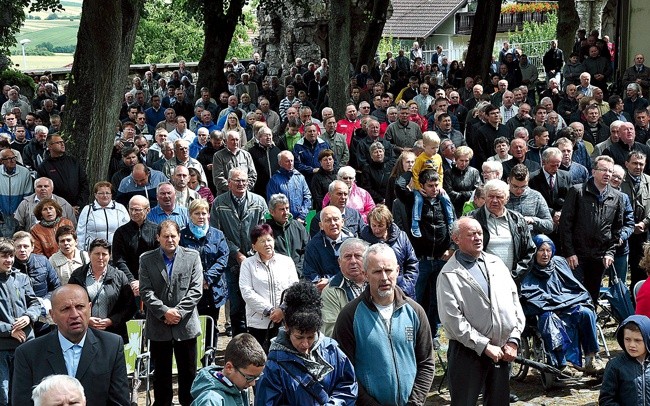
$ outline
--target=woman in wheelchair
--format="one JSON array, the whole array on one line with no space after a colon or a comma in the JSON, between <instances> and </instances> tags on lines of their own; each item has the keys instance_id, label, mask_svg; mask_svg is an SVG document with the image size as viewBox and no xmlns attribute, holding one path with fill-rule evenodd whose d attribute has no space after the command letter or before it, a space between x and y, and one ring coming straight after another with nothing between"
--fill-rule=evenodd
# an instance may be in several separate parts
<instances>
[{"instance_id":1,"label":"woman in wheelchair","mask_svg":"<svg viewBox=\"0 0 650 406\"><path fill-rule=\"evenodd\" d=\"M581 283L575 278L564 257L555 256L555 245L546 235L537 235L533 239L537 249L529 271L521 283L521 305L527 317L536 317L538 330L543 340L547 355L548 363L571 375L568 364L572 364L574 368L588 375L598 375L604 371L604 363L595 357L599 349L596 327L596 316L589 293ZM584 366L582 360L582 351L585 355Z\"/></svg>"}]
</instances>

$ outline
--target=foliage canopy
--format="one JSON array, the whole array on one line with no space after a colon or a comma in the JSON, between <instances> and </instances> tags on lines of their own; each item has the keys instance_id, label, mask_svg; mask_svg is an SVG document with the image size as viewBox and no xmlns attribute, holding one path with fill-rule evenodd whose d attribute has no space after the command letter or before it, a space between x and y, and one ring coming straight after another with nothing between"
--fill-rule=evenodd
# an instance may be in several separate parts
<instances>
[{"instance_id":1,"label":"foliage canopy","mask_svg":"<svg viewBox=\"0 0 650 406\"><path fill-rule=\"evenodd\" d=\"M132 64L159 63L172 63L180 60L193 61L198 61L203 54L204 40L203 24L201 13L190 12L190 7L181 0L168 5L161 0L146 1L138 29L132 60ZM249 10L244 12L242 21L238 24L228 52L228 57L249 58L253 52L253 48L250 42L248 31L254 29L256 25L253 13Z\"/></svg>"}]
</instances>

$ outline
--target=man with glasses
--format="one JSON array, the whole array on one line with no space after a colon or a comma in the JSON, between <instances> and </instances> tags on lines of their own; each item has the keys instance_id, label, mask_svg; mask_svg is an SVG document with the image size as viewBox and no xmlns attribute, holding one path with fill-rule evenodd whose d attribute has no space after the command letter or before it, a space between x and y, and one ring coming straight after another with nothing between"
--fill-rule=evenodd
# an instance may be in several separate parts
<instances>
[{"instance_id":1,"label":"man with glasses","mask_svg":"<svg viewBox=\"0 0 650 406\"><path fill-rule=\"evenodd\" d=\"M600 156L595 159L591 177L586 183L573 186L568 192L560 220L559 231L562 243L562 252L575 275L584 285L595 303L598 298L602 277L606 269L613 265L616 246L620 243L621 233L624 222L624 202L620 193L610 188L609 182L613 172L614 160L607 156Z\"/></svg>"},{"instance_id":2,"label":"man with glasses","mask_svg":"<svg viewBox=\"0 0 650 406\"><path fill-rule=\"evenodd\" d=\"M39 176L52 179L54 186L54 192L66 200L75 209L75 213L79 213L80 207L84 207L87 203L89 192L89 188L87 176L84 168L76 158L66 154L65 143L61 136L57 134L51 134L46 139L46 143L48 151L42 164L38 167L37 172Z\"/></svg>"},{"instance_id":3,"label":"man with glasses","mask_svg":"<svg viewBox=\"0 0 650 406\"><path fill-rule=\"evenodd\" d=\"M33 193L32 180L30 171L23 166L17 166L17 157L11 148L7 148L0 151L0 212L4 215L12 218L22 200Z\"/></svg>"},{"instance_id":4,"label":"man with glasses","mask_svg":"<svg viewBox=\"0 0 650 406\"><path fill-rule=\"evenodd\" d=\"M216 195L224 193L228 190L228 182L227 177L231 169L238 168L245 170L247 174L248 190L253 190L257 180L257 172L251 154L247 151L240 149L240 134L236 131L229 131L226 135L226 147L216 152L213 157L212 164L212 173L214 184L217 190Z\"/></svg>"},{"instance_id":5,"label":"man with glasses","mask_svg":"<svg viewBox=\"0 0 650 406\"><path fill-rule=\"evenodd\" d=\"M147 251L157 248L159 244L156 238L157 224L147 219L147 215L150 210L150 204L148 199L139 195L134 195L128 203L128 210L130 218L129 222L117 228L113 236L112 255L112 259L114 266L123 271L127 277L137 301L139 301L139 259L140 255Z\"/></svg>"},{"instance_id":6,"label":"man with glasses","mask_svg":"<svg viewBox=\"0 0 650 406\"><path fill-rule=\"evenodd\" d=\"M246 332L245 305L239 287L239 280L240 264L248 257L253 255L250 233L254 227L265 222L265 214L269 211L264 197L248 191L248 172L246 168L233 167L228 173L227 191L215 197L210 214L210 225L224 232L230 251L227 271L227 280L230 304L230 314L233 336L241 333Z\"/></svg>"}]
</instances>

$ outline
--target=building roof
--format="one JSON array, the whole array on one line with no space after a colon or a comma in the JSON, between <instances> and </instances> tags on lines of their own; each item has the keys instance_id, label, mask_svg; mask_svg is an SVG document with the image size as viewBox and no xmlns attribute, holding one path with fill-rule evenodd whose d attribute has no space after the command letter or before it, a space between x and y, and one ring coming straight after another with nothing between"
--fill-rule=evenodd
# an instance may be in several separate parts
<instances>
[{"instance_id":1,"label":"building roof","mask_svg":"<svg viewBox=\"0 0 650 406\"><path fill-rule=\"evenodd\" d=\"M466 4L468 0L392 0L393 13L386 23L383 32L384 36L391 36L395 38L426 38L432 34L439 26L449 18L453 18L455 12Z\"/></svg>"}]
</instances>

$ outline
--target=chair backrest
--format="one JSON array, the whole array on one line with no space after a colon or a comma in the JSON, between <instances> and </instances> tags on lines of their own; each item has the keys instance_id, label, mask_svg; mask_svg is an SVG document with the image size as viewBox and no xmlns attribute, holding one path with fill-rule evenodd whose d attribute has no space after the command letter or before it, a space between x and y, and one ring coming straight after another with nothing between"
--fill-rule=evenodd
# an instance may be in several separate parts
<instances>
[{"instance_id":1,"label":"chair backrest","mask_svg":"<svg viewBox=\"0 0 650 406\"><path fill-rule=\"evenodd\" d=\"M129 343L125 345L124 352L127 371L127 375L134 372L136 368L136 361L138 356L142 353L143 349L144 336L143 332L144 328L144 320L137 319L139 320L131 320L127 321L127 332L129 339Z\"/></svg>"},{"instance_id":2,"label":"chair backrest","mask_svg":"<svg viewBox=\"0 0 650 406\"><path fill-rule=\"evenodd\" d=\"M641 280L636 283L633 288L633 298L636 300L637 295L641 288L643 284L646 280Z\"/></svg>"}]
</instances>

